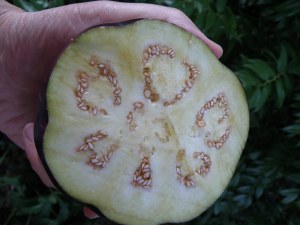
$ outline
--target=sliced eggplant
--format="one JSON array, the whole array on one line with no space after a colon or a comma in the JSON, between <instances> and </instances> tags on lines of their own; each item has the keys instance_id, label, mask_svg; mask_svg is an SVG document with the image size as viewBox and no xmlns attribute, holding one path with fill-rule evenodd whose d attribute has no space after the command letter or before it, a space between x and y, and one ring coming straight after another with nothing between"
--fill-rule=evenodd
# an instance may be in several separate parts
<instances>
[{"instance_id":1,"label":"sliced eggplant","mask_svg":"<svg viewBox=\"0 0 300 225\"><path fill-rule=\"evenodd\" d=\"M172 222L184 222L196 217L208 208L224 191L234 172L247 138L249 125L248 107L242 86L234 74L219 62L207 46L192 34L170 23L153 20L140 20L123 26L106 26L90 29L75 39L59 58L47 84L45 97L43 101L35 132L37 146L50 176L59 189L78 201L96 208L111 220L121 224L150 225Z\"/></svg>"}]
</instances>

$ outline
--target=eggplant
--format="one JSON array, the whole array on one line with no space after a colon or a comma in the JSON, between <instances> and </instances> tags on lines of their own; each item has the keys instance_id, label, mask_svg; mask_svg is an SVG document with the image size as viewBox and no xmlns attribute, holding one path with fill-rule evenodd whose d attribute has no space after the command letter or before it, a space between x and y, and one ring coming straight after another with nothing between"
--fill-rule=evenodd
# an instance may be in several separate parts
<instances>
[{"instance_id":1,"label":"eggplant","mask_svg":"<svg viewBox=\"0 0 300 225\"><path fill-rule=\"evenodd\" d=\"M35 127L35 141L40 156L51 179L58 189L72 198L102 213L111 220L121 224L140 225L148 225L184 222L197 217L216 201L227 186L234 172L247 139L249 126L249 111L243 88L237 77L217 59L208 47L199 39L192 34L173 24L158 20L142 19L118 26L103 26L86 30L66 48L59 58L41 93L40 108Z\"/></svg>"}]
</instances>

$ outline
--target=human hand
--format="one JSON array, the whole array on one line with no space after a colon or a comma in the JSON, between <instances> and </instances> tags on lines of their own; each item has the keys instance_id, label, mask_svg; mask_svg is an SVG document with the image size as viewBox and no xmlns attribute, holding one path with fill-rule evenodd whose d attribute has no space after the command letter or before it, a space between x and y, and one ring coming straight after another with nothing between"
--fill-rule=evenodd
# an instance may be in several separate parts
<instances>
[{"instance_id":1,"label":"human hand","mask_svg":"<svg viewBox=\"0 0 300 225\"><path fill-rule=\"evenodd\" d=\"M0 110L0 131L4 133L14 142L26 151L27 156L33 168L47 186L54 187L54 186L47 175L37 154L33 136L33 123L29 123L35 120L38 101L38 95L41 84L45 77L48 75L62 50L69 44L71 40L87 29L95 26L107 23L115 23L140 18L158 19L167 21L177 25L192 33L204 41L219 59L222 54L222 48L207 38L193 23L190 19L179 10L162 6L145 4L121 3L109 1L101 1L70 5L53 9L30 13L26 13L21 10L10 5L2 0L0 0L0 57L1 61L0 68L0 101L1 105ZM91 218L96 216L90 211L86 209L84 211L87 217Z\"/></svg>"}]
</instances>

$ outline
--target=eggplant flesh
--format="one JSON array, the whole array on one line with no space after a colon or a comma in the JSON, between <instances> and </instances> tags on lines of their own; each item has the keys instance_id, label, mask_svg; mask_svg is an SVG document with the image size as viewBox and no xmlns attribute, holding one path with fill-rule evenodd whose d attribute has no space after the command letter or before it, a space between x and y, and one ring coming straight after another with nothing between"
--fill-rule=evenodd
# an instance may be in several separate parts
<instances>
[{"instance_id":1,"label":"eggplant flesh","mask_svg":"<svg viewBox=\"0 0 300 225\"><path fill-rule=\"evenodd\" d=\"M244 91L239 81L233 73L219 62L207 46L192 34L170 23L154 20L139 20L122 26L104 26L91 29L83 33L68 46L59 58L45 86L41 99L40 109L35 128L35 138L37 148L48 173L55 185L63 192L74 199L92 207L102 213L111 220L121 224L148 225L188 221L198 216L217 200L228 184L234 172L248 136L249 122L249 113Z\"/></svg>"}]
</instances>

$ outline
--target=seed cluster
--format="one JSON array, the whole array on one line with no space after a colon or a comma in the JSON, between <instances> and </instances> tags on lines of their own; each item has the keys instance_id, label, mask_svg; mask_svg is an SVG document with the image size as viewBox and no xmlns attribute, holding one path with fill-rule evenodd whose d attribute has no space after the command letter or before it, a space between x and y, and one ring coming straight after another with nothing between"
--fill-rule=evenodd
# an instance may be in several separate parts
<instances>
[{"instance_id":1,"label":"seed cluster","mask_svg":"<svg viewBox=\"0 0 300 225\"><path fill-rule=\"evenodd\" d=\"M159 100L159 95L155 90L152 85L153 81L151 77L151 71L149 67L147 65L149 62L151 58L156 57L163 55L167 55L168 56L172 59L175 57L175 53L173 49L168 47L169 46L161 45L150 45L144 50L143 59L144 67L143 72L145 81L144 90L144 94L145 98L149 99L153 102L155 102ZM198 71L197 70L193 65L189 64L185 61L183 63L188 69L189 77L185 80L183 88L176 94L174 98L170 100L164 101L164 106L167 106L175 104L178 100L182 99L184 93L187 93L192 87L193 86L198 75Z\"/></svg>"},{"instance_id":2,"label":"seed cluster","mask_svg":"<svg viewBox=\"0 0 300 225\"><path fill-rule=\"evenodd\" d=\"M75 96L77 100L77 107L82 110L85 111L86 111L95 116L96 116L98 112L98 108L93 104L84 99L83 96L87 91L89 84L90 77L84 72L80 72L77 79L78 82L77 87L75 90ZM102 108L101 110L103 110Z\"/></svg>"},{"instance_id":3,"label":"seed cluster","mask_svg":"<svg viewBox=\"0 0 300 225\"><path fill-rule=\"evenodd\" d=\"M104 115L108 114L106 110L96 106L84 99L84 94L87 92L90 82L95 81L101 77L107 79L113 88L113 105L121 105L121 95L122 90L120 86L116 74L108 63L101 62L93 56L90 61L90 65L97 68L99 71L97 75L89 75L84 72L80 72L77 79L78 83L75 91L75 95L78 103L77 105L79 109L86 111L95 116L99 113ZM84 143L76 151L89 152L89 158L87 164L91 166L95 169L103 169L111 159L114 153L120 147L113 143L106 149L105 154L96 152L94 147L95 143L109 136L104 130L100 130L84 138ZM193 157L202 161L201 166L193 170L184 171L187 169L184 164L185 150L180 150L177 156L176 165L176 173L178 182L184 184L185 187L190 188L197 186L193 178L197 174L204 177L209 173L212 163L209 155L202 152L194 152ZM154 102L158 101L160 97L153 86L153 81L151 75L151 70L148 64L153 57L158 57L164 55L172 59L176 56L174 50L164 45L154 44L156 45L150 45L143 51L143 62L144 64L143 73L145 81L144 88L144 97ZM204 115L206 111L211 109L216 106L223 110L223 115L217 120L220 125L224 120L229 118L229 112L228 103L225 97L224 93L220 93L205 103L196 116L196 126L201 128L206 126ZM152 187L152 175L149 157L143 157L139 166L134 172L132 180L132 185L136 187L140 187L148 189ZM184 94L188 93L194 85L199 74L197 68L193 65L183 60L183 64L188 72L188 78L184 80L184 83L181 89L171 100L167 100L163 102L164 107L174 104L183 98ZM126 124L129 125L130 131L134 131L137 127L134 117L136 112L143 112L144 108L144 103L140 101L136 101L126 116ZM206 133L204 141L208 147L213 147L220 149L228 138L230 131L230 127L228 127L220 138L213 140L209 131ZM171 135L171 129L166 121L162 120L161 119L153 122L161 122L166 134L162 135L156 132L155 134L163 144L168 142Z\"/></svg>"},{"instance_id":4,"label":"seed cluster","mask_svg":"<svg viewBox=\"0 0 300 225\"><path fill-rule=\"evenodd\" d=\"M209 133L211 132L207 132L205 136L205 142L208 147L216 147L214 148L220 149L228 138L228 137L230 133L230 127L226 128L226 129L224 133L219 139L215 140L210 139L211 134Z\"/></svg>"},{"instance_id":5,"label":"seed cluster","mask_svg":"<svg viewBox=\"0 0 300 225\"><path fill-rule=\"evenodd\" d=\"M201 159L203 161L203 165L198 169L195 172L200 175L204 177L209 172L211 164L211 161L209 156L203 152L194 152L194 158Z\"/></svg>"},{"instance_id":6,"label":"seed cluster","mask_svg":"<svg viewBox=\"0 0 300 225\"><path fill-rule=\"evenodd\" d=\"M79 146L78 151L83 151L92 150L93 152L94 148L94 143L97 141L99 141L104 138L108 136L107 132L106 132L102 130L98 130L96 134L92 134L85 138L84 144L80 147Z\"/></svg>"},{"instance_id":7,"label":"seed cluster","mask_svg":"<svg viewBox=\"0 0 300 225\"><path fill-rule=\"evenodd\" d=\"M151 59L152 58L156 56L167 55L171 58L171 59L175 57L175 53L173 49L169 48L168 46L157 44L152 44L145 48L143 55L143 62L145 65L148 64Z\"/></svg>"},{"instance_id":8,"label":"seed cluster","mask_svg":"<svg viewBox=\"0 0 300 225\"><path fill-rule=\"evenodd\" d=\"M99 108L93 104L89 102L83 97L84 95L87 91L89 84L89 82L98 80L101 76L107 78L110 83L113 87L113 93L114 99L113 101L114 105L120 105L121 103L121 98L120 94L122 90L117 79L117 75L116 74L108 63L103 63L98 60L94 57L92 57L90 63L91 66L96 67L98 68L99 72L96 76L90 76L86 73L84 72L80 72L78 76L77 81L78 82L77 87L74 92L75 92L75 96L77 100L77 104L78 108L84 111L86 111L95 116L99 113L104 115L108 114L106 110L102 108Z\"/></svg>"},{"instance_id":9,"label":"seed cluster","mask_svg":"<svg viewBox=\"0 0 300 225\"><path fill-rule=\"evenodd\" d=\"M177 162L176 165L176 169L177 179L179 183L183 183L186 187L190 188L191 187L195 187L195 182L192 180L191 175L185 175L185 177L182 173L181 167L181 163L179 162Z\"/></svg>"},{"instance_id":10,"label":"seed cluster","mask_svg":"<svg viewBox=\"0 0 300 225\"><path fill-rule=\"evenodd\" d=\"M143 73L145 78L144 93L144 97L147 99L151 100L151 102L157 102L159 99L159 95L154 89L152 86L152 80L151 76L150 69L149 67L145 67L143 70Z\"/></svg>"},{"instance_id":11,"label":"seed cluster","mask_svg":"<svg viewBox=\"0 0 300 225\"><path fill-rule=\"evenodd\" d=\"M81 151L85 152L89 150L89 152L91 152L88 163L90 165L94 167L92 168L104 168L105 166L110 160L112 156L114 151L118 150L118 145L114 144L110 145L108 149L107 150L107 154L105 155L101 154L101 155L94 150L94 143L103 139L107 137L108 136L107 132L106 132L102 130L98 130L97 133L89 135L84 140L84 144L77 149L77 151Z\"/></svg>"},{"instance_id":12,"label":"seed cluster","mask_svg":"<svg viewBox=\"0 0 300 225\"><path fill-rule=\"evenodd\" d=\"M152 186L152 175L150 167L150 162L149 157L144 157L141 162L140 166L139 167L135 172L133 176L133 179L132 184L136 187L151 188Z\"/></svg>"},{"instance_id":13,"label":"seed cluster","mask_svg":"<svg viewBox=\"0 0 300 225\"><path fill-rule=\"evenodd\" d=\"M129 113L127 115L126 120L126 124L128 124L130 129L130 131L134 131L137 127L137 125L135 121L133 120L134 118L133 119L134 112L138 111L142 111L144 108L144 104L141 102L134 102L133 105L133 111L129 111Z\"/></svg>"},{"instance_id":14,"label":"seed cluster","mask_svg":"<svg viewBox=\"0 0 300 225\"><path fill-rule=\"evenodd\" d=\"M182 170L182 163L184 160L186 156L185 155L185 150L181 150L177 153L176 162L176 168L177 180L179 183L183 183L187 188L194 187L195 185L195 183L192 179L192 175L194 174L188 173L190 174L183 175Z\"/></svg>"},{"instance_id":15,"label":"seed cluster","mask_svg":"<svg viewBox=\"0 0 300 225\"><path fill-rule=\"evenodd\" d=\"M214 97L210 100L204 104L204 105L199 111L197 114L196 119L196 124L200 127L205 127L206 125L206 124L203 118L204 116L205 111L206 111L216 106L217 106L224 109L224 111L223 115L218 121L219 124L223 122L223 120L229 118L229 112L228 103L223 93L221 93Z\"/></svg>"},{"instance_id":16,"label":"seed cluster","mask_svg":"<svg viewBox=\"0 0 300 225\"><path fill-rule=\"evenodd\" d=\"M89 158L88 164L90 164L94 168L101 169L105 167L106 165L110 160L111 159L114 152L115 151L118 149L118 145L113 144L111 145L110 145L108 149L106 154L101 154L93 152L93 153Z\"/></svg>"},{"instance_id":17,"label":"seed cluster","mask_svg":"<svg viewBox=\"0 0 300 225\"><path fill-rule=\"evenodd\" d=\"M121 103L121 98L120 94L122 90L117 79L117 75L116 74L112 69L110 65L106 63L97 63L97 65L99 69L99 75L108 79L108 80L111 84L113 87L114 102L113 100L114 105L120 105Z\"/></svg>"},{"instance_id":18,"label":"seed cluster","mask_svg":"<svg viewBox=\"0 0 300 225\"><path fill-rule=\"evenodd\" d=\"M141 110L143 110L144 106L145 105L141 102L135 102L133 103L134 109L134 111Z\"/></svg>"},{"instance_id":19,"label":"seed cluster","mask_svg":"<svg viewBox=\"0 0 300 225\"><path fill-rule=\"evenodd\" d=\"M195 83L196 79L198 75L198 70L193 65L186 63L188 62L183 62L183 63L188 69L189 76L188 79L185 80L183 87L179 92L180 93L176 94L174 98L168 101L166 101L164 102L164 106L167 106L175 104L178 100L182 99L184 93L185 93L189 92L191 88L192 88Z\"/></svg>"}]
</instances>

